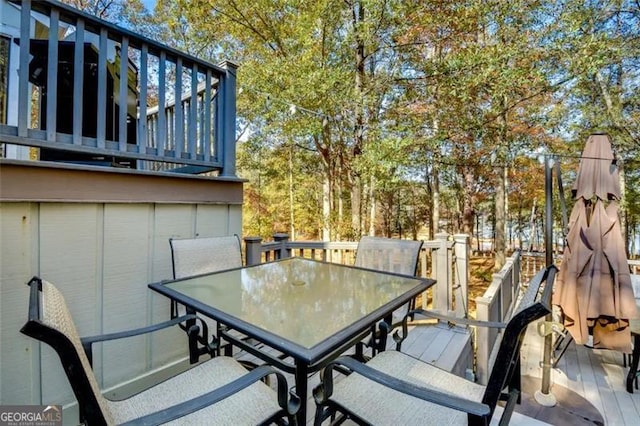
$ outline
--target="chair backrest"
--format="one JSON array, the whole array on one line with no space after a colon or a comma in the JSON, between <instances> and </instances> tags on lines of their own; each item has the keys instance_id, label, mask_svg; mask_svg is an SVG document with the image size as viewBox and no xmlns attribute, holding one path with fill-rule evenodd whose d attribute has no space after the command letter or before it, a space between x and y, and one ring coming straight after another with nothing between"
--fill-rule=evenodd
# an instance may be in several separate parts
<instances>
[{"instance_id":1,"label":"chair backrest","mask_svg":"<svg viewBox=\"0 0 640 426\"><path fill-rule=\"evenodd\" d=\"M179 239L169 239L172 254L173 274L175 279L198 275L242 266L241 246L239 238L236 234L231 236Z\"/></svg>"},{"instance_id":2,"label":"chair backrest","mask_svg":"<svg viewBox=\"0 0 640 426\"><path fill-rule=\"evenodd\" d=\"M81 419L90 419L92 424L114 424L106 402L101 393L89 361L83 349L81 341L63 296L54 285L37 277L33 277L29 282L30 290L29 317L27 323L22 327L21 332L31 337L46 343L54 349L58 354L66 374L79 405Z\"/></svg>"},{"instance_id":3,"label":"chair backrest","mask_svg":"<svg viewBox=\"0 0 640 426\"><path fill-rule=\"evenodd\" d=\"M355 260L355 266L407 275L416 275L419 256L423 241L405 240L379 237L363 236L358 243Z\"/></svg>"},{"instance_id":4,"label":"chair backrest","mask_svg":"<svg viewBox=\"0 0 640 426\"><path fill-rule=\"evenodd\" d=\"M500 344L489 378L482 402L491 407L492 414L503 390L507 384L512 383L515 374L519 374L520 351L528 325L532 322L551 312L551 298L554 281L557 268L553 265L540 271L534 276L514 310L512 315L503 332ZM540 289L544 282L544 288L540 295Z\"/></svg>"}]
</instances>

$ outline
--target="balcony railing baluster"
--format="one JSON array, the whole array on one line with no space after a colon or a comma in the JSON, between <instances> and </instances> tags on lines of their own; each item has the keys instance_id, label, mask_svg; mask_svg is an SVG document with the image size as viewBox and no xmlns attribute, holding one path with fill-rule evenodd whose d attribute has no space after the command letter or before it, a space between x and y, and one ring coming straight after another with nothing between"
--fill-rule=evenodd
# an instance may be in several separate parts
<instances>
[{"instance_id":1,"label":"balcony railing baluster","mask_svg":"<svg viewBox=\"0 0 640 426\"><path fill-rule=\"evenodd\" d=\"M23 42L30 39L30 29L31 17L30 12L31 4L31 0L27 0L22 3L20 37L23 41L20 45L19 62L19 70L18 109L18 137L28 137L29 107L30 100L28 74L30 54L29 51L29 43Z\"/></svg>"},{"instance_id":2,"label":"balcony railing baluster","mask_svg":"<svg viewBox=\"0 0 640 426\"><path fill-rule=\"evenodd\" d=\"M138 115L140 117L147 117L147 96L148 74L147 68L148 66L148 45L144 42L141 47L140 60L140 80L139 85L140 89ZM148 119L138 119L138 134L137 138L138 152L142 153L146 153L145 144L148 144L148 138L147 134L148 128L153 128L153 126L148 127L149 121Z\"/></svg>"},{"instance_id":3,"label":"balcony railing baluster","mask_svg":"<svg viewBox=\"0 0 640 426\"><path fill-rule=\"evenodd\" d=\"M50 23L48 54L48 64L57 64L54 66L48 66L47 85L48 89L46 109L47 111L46 121L47 135L47 141L55 142L56 138L57 114L56 102L57 98L58 65L58 40L57 40L59 28L59 11L54 9L51 14Z\"/></svg>"},{"instance_id":4,"label":"balcony railing baluster","mask_svg":"<svg viewBox=\"0 0 640 426\"><path fill-rule=\"evenodd\" d=\"M157 118L158 116L157 134L156 147L158 156L165 156L165 151L167 143L167 127L166 94L166 54L163 50L160 54L159 63L159 84L158 105Z\"/></svg>"},{"instance_id":5,"label":"balcony railing baluster","mask_svg":"<svg viewBox=\"0 0 640 426\"><path fill-rule=\"evenodd\" d=\"M128 100L128 94L129 58L128 53L129 41L128 37L124 36L121 41L120 61L119 99L119 125L118 134L119 148L120 152L127 153L127 122Z\"/></svg>"},{"instance_id":6,"label":"balcony railing baluster","mask_svg":"<svg viewBox=\"0 0 640 426\"><path fill-rule=\"evenodd\" d=\"M181 52L56 1L9 0L21 8L20 21L19 59L10 62L9 87L17 87L18 96L8 106L16 119L9 123L0 125L0 143L4 143L42 148L40 160L86 162L106 165L112 160L126 166L185 172L217 171L221 175L235 177L235 65L227 63L220 67ZM36 13L49 17L49 32L44 39L34 38ZM40 105L32 92L35 86L40 88ZM150 106L148 102L149 95L157 95ZM132 103L135 96L137 101L136 108Z\"/></svg>"},{"instance_id":7,"label":"balcony railing baluster","mask_svg":"<svg viewBox=\"0 0 640 426\"><path fill-rule=\"evenodd\" d=\"M82 144L83 116L83 99L84 77L84 19L79 18L76 23L74 55L73 89L73 144L78 146Z\"/></svg>"},{"instance_id":8,"label":"balcony railing baluster","mask_svg":"<svg viewBox=\"0 0 640 426\"><path fill-rule=\"evenodd\" d=\"M97 115L96 119L97 126L96 130L97 144L97 148L105 149L106 145L106 119L107 97L107 57L108 33L106 28L101 28L100 32L99 47L98 64Z\"/></svg>"}]
</instances>

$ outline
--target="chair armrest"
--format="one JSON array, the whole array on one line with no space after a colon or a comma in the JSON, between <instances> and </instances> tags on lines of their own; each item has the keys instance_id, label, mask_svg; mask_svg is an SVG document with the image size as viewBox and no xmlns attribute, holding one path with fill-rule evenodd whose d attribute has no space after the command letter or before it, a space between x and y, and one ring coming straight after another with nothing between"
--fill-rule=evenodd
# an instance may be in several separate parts
<instances>
[{"instance_id":1,"label":"chair armrest","mask_svg":"<svg viewBox=\"0 0 640 426\"><path fill-rule=\"evenodd\" d=\"M287 397L288 390L288 386L284 375L270 366L263 365L254 369L243 376L215 390L181 403L130 421L123 425L131 425L162 424L180 418L209 406L237 393L270 374L275 374L277 381L277 397L279 406L291 416L295 415L301 406L301 399L294 393L290 391L290 398Z\"/></svg>"},{"instance_id":2,"label":"chair armrest","mask_svg":"<svg viewBox=\"0 0 640 426\"><path fill-rule=\"evenodd\" d=\"M208 328L205 322L195 314L187 314L173 319L148 326L119 332L105 334L101 335L89 336L81 338L81 342L86 355L92 364L92 344L101 342L136 336L156 331L174 326L186 321L200 321L202 325L203 334L206 338ZM200 329L199 329L192 331L197 334Z\"/></svg>"},{"instance_id":3,"label":"chair armrest","mask_svg":"<svg viewBox=\"0 0 640 426\"><path fill-rule=\"evenodd\" d=\"M95 343L123 338L131 337L155 331L173 326L188 320L195 320L200 319L194 314L187 315L181 316L173 319L148 326L124 331L92 336L82 337L81 340L84 346L85 344L89 346Z\"/></svg>"},{"instance_id":4,"label":"chair armrest","mask_svg":"<svg viewBox=\"0 0 640 426\"><path fill-rule=\"evenodd\" d=\"M396 350L400 351L402 343L406 338L408 334L408 318L412 318L412 320L418 315L430 318L435 318L456 325L464 325L480 327L499 328L503 329L506 328L506 323L501 322L483 321L445 315L437 312L420 309L413 309L406 314L401 323L402 334L397 330L393 333L392 337L396 343Z\"/></svg>"},{"instance_id":5,"label":"chair armrest","mask_svg":"<svg viewBox=\"0 0 640 426\"><path fill-rule=\"evenodd\" d=\"M420 309L415 309L410 311L407 316L411 316L420 315L425 317L434 318L445 321L449 323L458 324L481 327L496 328L506 328L507 324L502 322L488 321L484 321L465 318L456 317L442 314L437 312Z\"/></svg>"},{"instance_id":6,"label":"chair armrest","mask_svg":"<svg viewBox=\"0 0 640 426\"><path fill-rule=\"evenodd\" d=\"M322 374L322 381L313 391L313 395L317 404L324 404L331 396L333 392L333 369L337 366L342 366L369 379L389 388L408 395L439 405L478 416L485 417L489 415L491 411L488 405L431 389L425 388L397 378L377 370L357 361L350 357L341 357L327 365Z\"/></svg>"}]
</instances>

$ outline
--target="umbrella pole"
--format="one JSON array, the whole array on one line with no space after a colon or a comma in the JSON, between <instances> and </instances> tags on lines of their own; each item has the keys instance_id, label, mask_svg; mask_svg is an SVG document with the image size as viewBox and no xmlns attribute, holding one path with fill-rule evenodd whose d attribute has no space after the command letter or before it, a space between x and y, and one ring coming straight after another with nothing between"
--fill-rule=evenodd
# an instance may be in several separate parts
<instances>
[{"instance_id":1,"label":"umbrella pole","mask_svg":"<svg viewBox=\"0 0 640 426\"><path fill-rule=\"evenodd\" d=\"M545 243L546 267L553 265L553 202L552 167L553 158L545 154ZM553 349L553 333L546 333L544 340L543 360L541 364L543 372L541 390L535 392L534 398L540 405L552 407L556 405L557 401L555 397L550 391L551 358ZM550 324L553 320L552 315L548 314L545 318L545 321ZM553 283L547 283L547 285L553 285Z\"/></svg>"}]
</instances>

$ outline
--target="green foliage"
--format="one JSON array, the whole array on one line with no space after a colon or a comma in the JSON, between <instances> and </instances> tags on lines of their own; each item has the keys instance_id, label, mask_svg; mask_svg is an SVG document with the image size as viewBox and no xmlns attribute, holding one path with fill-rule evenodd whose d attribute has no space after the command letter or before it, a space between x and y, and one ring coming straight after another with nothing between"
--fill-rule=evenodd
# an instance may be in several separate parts
<instances>
[{"instance_id":1,"label":"green foliage","mask_svg":"<svg viewBox=\"0 0 640 426\"><path fill-rule=\"evenodd\" d=\"M373 227L378 234L420 233L430 220L434 194L439 193L448 231L457 232L472 225L474 214L496 217L501 213L494 204L505 166L508 170L508 212L512 223L526 224L535 200L543 205L543 169L536 157L543 151L578 157L588 134L597 130L611 133L618 156L626 162L628 200L636 199L639 183L634 161L640 157L640 77L640 6L633 0L461 1L419 0L276 0L160 0L155 10L154 25L156 37L213 62L229 59L238 63L238 116L243 137L238 149L240 174L247 178L245 206L245 233L269 236L274 232L294 230L303 238L321 238L323 228L330 230L332 238L355 237ZM627 222L638 224L638 203L625 202ZM139 26L145 21L134 12L128 20ZM573 184L568 175L564 186ZM376 217L369 223L372 208Z\"/></svg>"}]
</instances>

